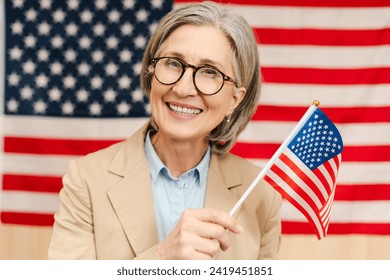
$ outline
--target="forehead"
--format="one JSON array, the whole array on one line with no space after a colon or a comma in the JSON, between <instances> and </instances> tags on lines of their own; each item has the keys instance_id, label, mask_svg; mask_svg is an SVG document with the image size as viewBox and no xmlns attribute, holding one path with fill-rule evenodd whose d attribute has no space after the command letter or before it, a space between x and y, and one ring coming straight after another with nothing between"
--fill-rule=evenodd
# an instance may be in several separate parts
<instances>
[{"instance_id":1,"label":"forehead","mask_svg":"<svg viewBox=\"0 0 390 280\"><path fill-rule=\"evenodd\" d=\"M185 59L188 63L200 63L203 61L211 61L223 65L230 64L233 52L231 45L224 33L215 27L210 26L183 25L172 32L171 34L164 43L160 51L160 56L171 55L182 56L181 58Z\"/></svg>"}]
</instances>

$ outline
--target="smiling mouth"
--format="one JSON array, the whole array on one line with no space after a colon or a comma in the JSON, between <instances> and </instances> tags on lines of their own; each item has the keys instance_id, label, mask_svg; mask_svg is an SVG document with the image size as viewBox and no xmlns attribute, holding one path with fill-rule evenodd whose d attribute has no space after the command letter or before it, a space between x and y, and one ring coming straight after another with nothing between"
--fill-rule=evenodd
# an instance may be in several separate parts
<instances>
[{"instance_id":1,"label":"smiling mouth","mask_svg":"<svg viewBox=\"0 0 390 280\"><path fill-rule=\"evenodd\" d=\"M178 105L173 105L169 103L166 103L170 110L178 114L183 115L192 116L200 114L203 111L200 109L196 109L184 107L176 106Z\"/></svg>"}]
</instances>

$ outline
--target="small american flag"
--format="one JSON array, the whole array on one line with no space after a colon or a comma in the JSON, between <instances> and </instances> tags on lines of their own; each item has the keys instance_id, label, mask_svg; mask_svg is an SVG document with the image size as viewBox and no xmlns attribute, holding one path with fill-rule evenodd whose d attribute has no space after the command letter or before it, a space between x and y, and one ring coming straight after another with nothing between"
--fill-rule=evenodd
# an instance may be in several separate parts
<instances>
[{"instance_id":1,"label":"small american flag","mask_svg":"<svg viewBox=\"0 0 390 280\"><path fill-rule=\"evenodd\" d=\"M315 230L319 240L326 235L330 219L331 208L334 198L336 186L336 179L341 160L341 153L343 149L343 145L341 136L335 125L331 121L319 108L316 108L309 116L292 140L288 142L265 176L264 179L274 187L287 200L299 210L308 220Z\"/></svg>"}]
</instances>

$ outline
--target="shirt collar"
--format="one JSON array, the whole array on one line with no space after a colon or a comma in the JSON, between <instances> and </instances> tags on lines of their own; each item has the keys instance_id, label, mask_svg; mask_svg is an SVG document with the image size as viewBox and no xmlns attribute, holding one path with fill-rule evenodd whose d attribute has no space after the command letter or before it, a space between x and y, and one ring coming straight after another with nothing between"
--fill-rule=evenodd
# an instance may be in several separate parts
<instances>
[{"instance_id":1,"label":"shirt collar","mask_svg":"<svg viewBox=\"0 0 390 280\"><path fill-rule=\"evenodd\" d=\"M162 169L168 172L168 170L157 154L151 142L150 135L150 131L148 131L145 140L145 152L147 160L150 170L153 183L156 181ZM200 182L200 186L205 186L206 184L207 177L210 160L210 155L211 151L210 144L207 150L201 161L192 169L186 172L187 173L191 171L191 170L195 170L199 177Z\"/></svg>"}]
</instances>

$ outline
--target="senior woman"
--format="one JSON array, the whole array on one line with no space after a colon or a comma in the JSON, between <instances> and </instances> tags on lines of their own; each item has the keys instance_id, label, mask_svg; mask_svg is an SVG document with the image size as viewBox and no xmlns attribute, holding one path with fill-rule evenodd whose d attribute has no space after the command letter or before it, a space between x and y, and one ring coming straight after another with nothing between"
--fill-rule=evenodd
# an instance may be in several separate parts
<instances>
[{"instance_id":1,"label":"senior woman","mask_svg":"<svg viewBox=\"0 0 390 280\"><path fill-rule=\"evenodd\" d=\"M260 90L259 60L256 40L251 29L245 20L212 1L184 6L167 14L159 23L145 50L141 75L141 87L150 100L151 110L151 120L127 140L71 162L60 193L60 208L56 214L49 254L51 259L277 259L281 235L280 215L281 197L268 184L260 183L242 205L237 215L233 218L228 213L259 172L259 168L247 161L228 152L239 134L245 128L256 109Z\"/></svg>"}]
</instances>

